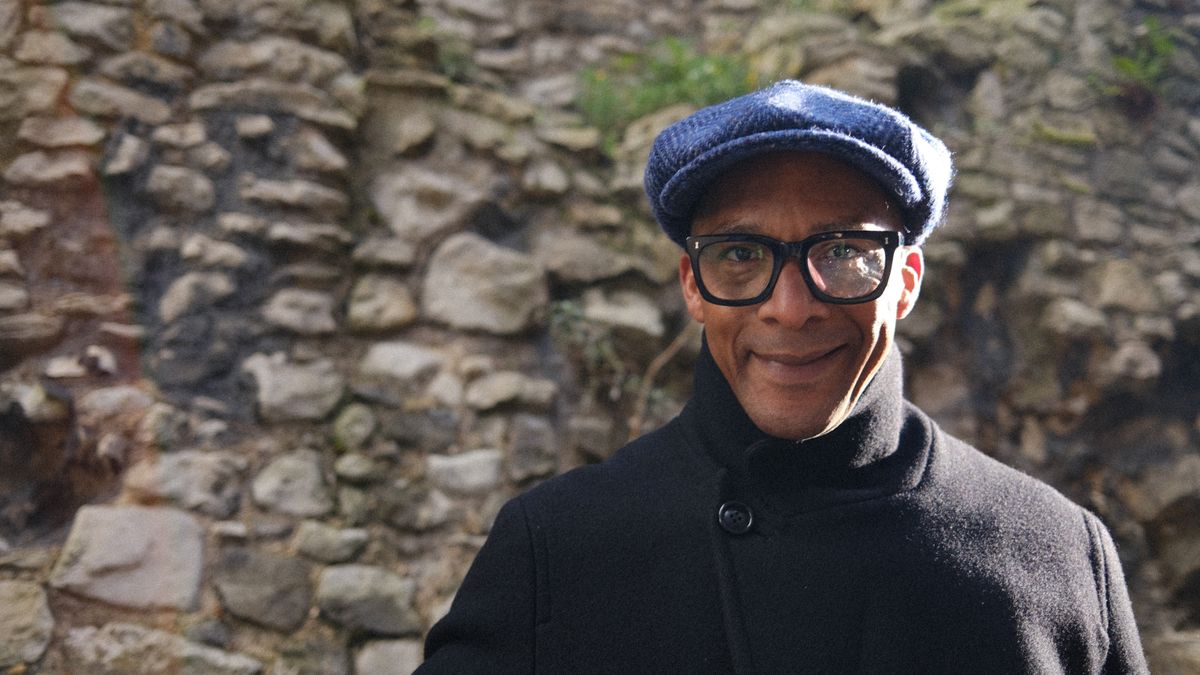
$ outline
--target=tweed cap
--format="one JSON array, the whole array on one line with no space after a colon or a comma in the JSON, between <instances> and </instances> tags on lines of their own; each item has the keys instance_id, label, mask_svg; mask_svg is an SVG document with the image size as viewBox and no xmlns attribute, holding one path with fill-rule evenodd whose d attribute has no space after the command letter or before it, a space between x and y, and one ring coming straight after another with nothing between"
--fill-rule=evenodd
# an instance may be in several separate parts
<instances>
[{"instance_id":1,"label":"tweed cap","mask_svg":"<svg viewBox=\"0 0 1200 675\"><path fill-rule=\"evenodd\" d=\"M873 177L901 208L906 231L920 244L941 221L953 170L950 153L942 142L896 110L831 89L787 80L750 94L703 109L663 130L654 142L645 171L644 184L656 219L670 238L682 246L690 231L695 206L712 181L733 165L752 156L783 150L818 152L839 159Z\"/></svg>"}]
</instances>

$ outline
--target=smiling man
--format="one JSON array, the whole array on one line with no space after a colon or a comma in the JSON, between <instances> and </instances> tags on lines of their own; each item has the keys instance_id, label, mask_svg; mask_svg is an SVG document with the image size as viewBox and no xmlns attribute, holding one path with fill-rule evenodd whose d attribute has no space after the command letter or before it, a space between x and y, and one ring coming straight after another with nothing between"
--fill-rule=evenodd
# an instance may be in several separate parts
<instances>
[{"instance_id":1,"label":"smiling man","mask_svg":"<svg viewBox=\"0 0 1200 675\"><path fill-rule=\"evenodd\" d=\"M828 89L788 81L698 112L663 131L649 156L645 184L656 217L668 236L683 248L678 271L688 312L705 327L692 398L675 420L618 451L610 461L560 475L506 504L445 617L429 632L423 673L1140 673L1147 670L1111 535L1097 518L1042 483L998 463L945 432L904 398L901 358L894 344L895 328L917 302L925 267L920 247L940 221L953 169L945 145L896 111Z\"/></svg>"}]
</instances>

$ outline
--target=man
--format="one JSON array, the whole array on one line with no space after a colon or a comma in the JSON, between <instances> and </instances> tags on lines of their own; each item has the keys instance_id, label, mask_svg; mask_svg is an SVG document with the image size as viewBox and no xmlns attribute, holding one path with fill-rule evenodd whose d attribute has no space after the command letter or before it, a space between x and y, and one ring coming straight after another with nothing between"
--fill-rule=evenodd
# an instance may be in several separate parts
<instances>
[{"instance_id":1,"label":"man","mask_svg":"<svg viewBox=\"0 0 1200 675\"><path fill-rule=\"evenodd\" d=\"M669 237L684 247L678 271L688 311L706 329L692 398L676 420L619 450L611 460L548 481L505 505L448 613L430 632L422 673L1121 673L1147 671L1112 538L1097 518L1040 482L1008 468L949 435L902 397L902 373L893 331L917 301L925 265L919 247L941 219L952 170L945 146L896 111L833 91L789 81L700 111L662 132L650 153L645 182L655 215Z\"/></svg>"}]
</instances>

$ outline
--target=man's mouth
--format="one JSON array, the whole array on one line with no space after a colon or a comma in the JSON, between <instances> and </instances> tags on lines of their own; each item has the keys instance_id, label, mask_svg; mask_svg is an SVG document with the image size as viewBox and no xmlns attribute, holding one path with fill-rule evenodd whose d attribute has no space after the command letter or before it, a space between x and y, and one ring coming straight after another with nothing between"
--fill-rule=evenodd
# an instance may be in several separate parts
<instances>
[{"instance_id":1,"label":"man's mouth","mask_svg":"<svg viewBox=\"0 0 1200 675\"><path fill-rule=\"evenodd\" d=\"M790 352L750 351L751 360L757 363L771 379L787 384L800 384L812 381L824 375L830 367L834 365L845 345L838 345L832 347L798 353Z\"/></svg>"}]
</instances>

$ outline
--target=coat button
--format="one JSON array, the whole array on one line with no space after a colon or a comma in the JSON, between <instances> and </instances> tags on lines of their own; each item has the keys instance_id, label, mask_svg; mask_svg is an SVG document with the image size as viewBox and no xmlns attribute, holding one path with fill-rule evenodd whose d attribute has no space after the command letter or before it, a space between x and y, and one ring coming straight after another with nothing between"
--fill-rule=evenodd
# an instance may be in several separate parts
<instances>
[{"instance_id":1,"label":"coat button","mask_svg":"<svg viewBox=\"0 0 1200 675\"><path fill-rule=\"evenodd\" d=\"M738 535L744 534L749 531L753 523L753 515L748 506L739 502L726 502L719 507L718 514L718 520L721 527L731 534Z\"/></svg>"}]
</instances>

